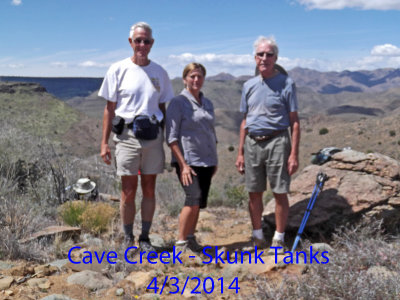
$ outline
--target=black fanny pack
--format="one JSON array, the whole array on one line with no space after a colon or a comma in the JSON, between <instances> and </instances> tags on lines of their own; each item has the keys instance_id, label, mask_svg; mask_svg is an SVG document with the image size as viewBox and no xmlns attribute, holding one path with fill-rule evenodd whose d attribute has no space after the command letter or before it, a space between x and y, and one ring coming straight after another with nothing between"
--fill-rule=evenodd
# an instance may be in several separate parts
<instances>
[{"instance_id":1,"label":"black fanny pack","mask_svg":"<svg viewBox=\"0 0 400 300\"><path fill-rule=\"evenodd\" d=\"M150 118L149 116L143 115L139 115L134 118L132 128L136 138L146 140L153 140L157 138L159 130L159 123L157 119L154 115Z\"/></svg>"},{"instance_id":2,"label":"black fanny pack","mask_svg":"<svg viewBox=\"0 0 400 300\"><path fill-rule=\"evenodd\" d=\"M111 127L112 132L113 132L118 135L122 133L124 128L125 122L125 120L121 117L119 116L115 116L112 121L112 129Z\"/></svg>"}]
</instances>

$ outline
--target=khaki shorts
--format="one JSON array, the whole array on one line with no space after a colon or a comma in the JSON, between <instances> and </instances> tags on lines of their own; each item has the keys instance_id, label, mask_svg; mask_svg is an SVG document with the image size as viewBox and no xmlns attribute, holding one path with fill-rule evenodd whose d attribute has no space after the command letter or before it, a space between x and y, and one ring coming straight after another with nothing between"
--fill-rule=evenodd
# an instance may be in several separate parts
<instances>
[{"instance_id":1,"label":"khaki shorts","mask_svg":"<svg viewBox=\"0 0 400 300\"><path fill-rule=\"evenodd\" d=\"M280 194L287 193L289 192L290 182L290 177L287 168L287 163L291 149L290 139L287 131L284 131L283 133L269 140L258 142L246 136L244 149L245 163L245 178L246 186L249 192L264 192L267 188L267 177L272 191L272 192Z\"/></svg>"},{"instance_id":2,"label":"khaki shorts","mask_svg":"<svg viewBox=\"0 0 400 300\"><path fill-rule=\"evenodd\" d=\"M117 175L121 176L138 175L138 171L146 175L162 173L164 169L165 161L165 156L163 146L163 141L164 139L162 130L160 126L158 137L154 140L143 140L137 139L134 135L133 130L125 127L123 131L120 135L114 135L113 139L116 144L116 149L115 154L117 170Z\"/></svg>"}]
</instances>

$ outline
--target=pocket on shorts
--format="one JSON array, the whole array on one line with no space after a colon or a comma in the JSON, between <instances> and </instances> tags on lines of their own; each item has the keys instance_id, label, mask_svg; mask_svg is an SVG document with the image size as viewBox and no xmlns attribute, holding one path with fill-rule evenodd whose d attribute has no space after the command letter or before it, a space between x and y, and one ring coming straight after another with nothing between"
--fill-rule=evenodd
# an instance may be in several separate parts
<instances>
[{"instance_id":1,"label":"pocket on shorts","mask_svg":"<svg viewBox=\"0 0 400 300\"><path fill-rule=\"evenodd\" d=\"M269 159L269 164L272 166L276 165L280 166L282 165L286 166L287 162L290 152L291 149L290 142L289 138L287 134L274 138L273 143L274 143L272 149L271 147L271 151Z\"/></svg>"},{"instance_id":2,"label":"pocket on shorts","mask_svg":"<svg viewBox=\"0 0 400 300\"><path fill-rule=\"evenodd\" d=\"M245 155L245 164L247 165L258 166L259 164L259 154L257 142L247 136L245 138L245 147L244 151Z\"/></svg>"}]
</instances>

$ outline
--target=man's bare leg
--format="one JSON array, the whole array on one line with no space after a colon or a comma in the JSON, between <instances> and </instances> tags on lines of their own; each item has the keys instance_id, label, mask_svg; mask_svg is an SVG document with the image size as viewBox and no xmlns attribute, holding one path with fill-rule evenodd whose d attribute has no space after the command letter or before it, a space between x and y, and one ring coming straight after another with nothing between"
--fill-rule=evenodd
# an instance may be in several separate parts
<instances>
[{"instance_id":1,"label":"man's bare leg","mask_svg":"<svg viewBox=\"0 0 400 300\"><path fill-rule=\"evenodd\" d=\"M138 178L135 174L130 176L121 176L122 186L120 208L120 213L123 227L125 235L125 239L129 242L133 241L133 235L132 230L136 212L135 205L135 199L137 188L138 182Z\"/></svg>"}]
</instances>

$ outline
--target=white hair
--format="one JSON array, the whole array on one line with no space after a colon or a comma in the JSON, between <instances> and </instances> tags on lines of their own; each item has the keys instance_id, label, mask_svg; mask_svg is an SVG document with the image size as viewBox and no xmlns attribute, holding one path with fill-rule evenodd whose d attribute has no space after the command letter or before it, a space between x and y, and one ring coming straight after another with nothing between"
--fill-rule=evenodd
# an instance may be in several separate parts
<instances>
[{"instance_id":1,"label":"white hair","mask_svg":"<svg viewBox=\"0 0 400 300\"><path fill-rule=\"evenodd\" d=\"M274 52L274 53L277 57L279 52L278 46L273 36L267 37L263 36L259 36L253 45L254 49L254 56L256 53L257 49L259 45L265 43L269 44L272 48Z\"/></svg>"},{"instance_id":2,"label":"white hair","mask_svg":"<svg viewBox=\"0 0 400 300\"><path fill-rule=\"evenodd\" d=\"M145 22L139 22L131 26L129 38L133 38L134 33L135 29L140 28L141 28L148 32L150 36L151 39L153 39L152 32L152 27L151 29L150 25Z\"/></svg>"}]
</instances>

